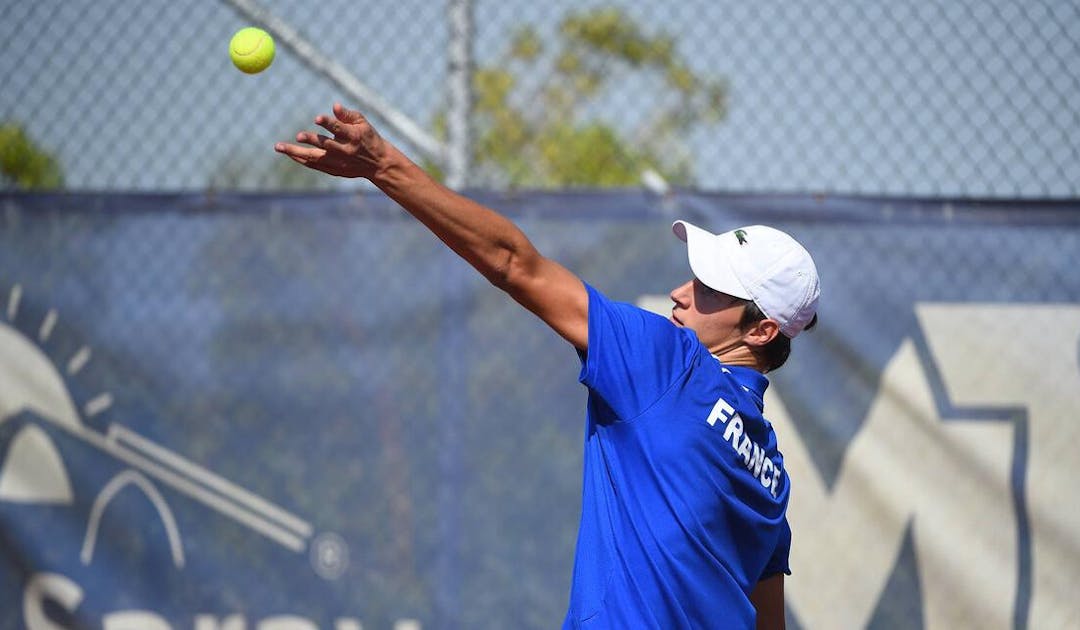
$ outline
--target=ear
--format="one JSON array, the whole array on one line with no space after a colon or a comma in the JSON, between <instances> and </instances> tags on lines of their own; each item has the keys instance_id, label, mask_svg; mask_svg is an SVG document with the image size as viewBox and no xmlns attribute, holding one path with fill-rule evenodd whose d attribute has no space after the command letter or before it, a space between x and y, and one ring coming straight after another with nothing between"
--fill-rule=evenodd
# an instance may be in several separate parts
<instances>
[{"instance_id":1,"label":"ear","mask_svg":"<svg viewBox=\"0 0 1080 630\"><path fill-rule=\"evenodd\" d=\"M748 345L752 347L763 347L769 343L780 334L779 324L775 320L766 318L755 323L743 333L743 341Z\"/></svg>"}]
</instances>

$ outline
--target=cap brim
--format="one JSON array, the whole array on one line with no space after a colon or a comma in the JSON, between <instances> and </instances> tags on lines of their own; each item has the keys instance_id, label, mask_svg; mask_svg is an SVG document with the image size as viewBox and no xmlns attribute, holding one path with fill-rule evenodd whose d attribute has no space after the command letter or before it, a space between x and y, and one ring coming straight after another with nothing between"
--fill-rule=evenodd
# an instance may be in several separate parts
<instances>
[{"instance_id":1,"label":"cap brim","mask_svg":"<svg viewBox=\"0 0 1080 630\"><path fill-rule=\"evenodd\" d=\"M688 261L693 274L709 288L741 299L752 300L751 295L737 277L731 265L729 247L726 240L701 228L682 220L673 222L672 229L674 234L687 244Z\"/></svg>"}]
</instances>

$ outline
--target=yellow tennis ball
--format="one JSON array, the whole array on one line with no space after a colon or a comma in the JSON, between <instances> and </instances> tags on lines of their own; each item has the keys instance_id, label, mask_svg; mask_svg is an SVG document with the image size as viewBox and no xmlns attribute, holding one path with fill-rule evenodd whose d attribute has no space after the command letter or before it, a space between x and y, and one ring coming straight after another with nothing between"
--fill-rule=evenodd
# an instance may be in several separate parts
<instances>
[{"instance_id":1,"label":"yellow tennis ball","mask_svg":"<svg viewBox=\"0 0 1080 630\"><path fill-rule=\"evenodd\" d=\"M271 36L264 30L253 27L246 27L236 32L230 42L229 51L232 62L240 70L249 74L259 73L271 65L275 54L275 45Z\"/></svg>"}]
</instances>

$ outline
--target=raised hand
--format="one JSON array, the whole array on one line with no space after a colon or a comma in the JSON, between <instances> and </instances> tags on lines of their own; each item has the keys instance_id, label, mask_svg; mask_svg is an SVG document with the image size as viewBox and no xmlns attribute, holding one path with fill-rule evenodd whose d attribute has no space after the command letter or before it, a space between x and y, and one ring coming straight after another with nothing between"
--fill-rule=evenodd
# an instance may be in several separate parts
<instances>
[{"instance_id":1,"label":"raised hand","mask_svg":"<svg viewBox=\"0 0 1080 630\"><path fill-rule=\"evenodd\" d=\"M297 144L279 142L275 146L276 151L307 167L336 176L353 178L362 177L370 179L375 176L392 148L378 133L360 112L348 109L337 103L333 107L333 116L319 115L313 121L333 136L304 131L296 135Z\"/></svg>"}]
</instances>

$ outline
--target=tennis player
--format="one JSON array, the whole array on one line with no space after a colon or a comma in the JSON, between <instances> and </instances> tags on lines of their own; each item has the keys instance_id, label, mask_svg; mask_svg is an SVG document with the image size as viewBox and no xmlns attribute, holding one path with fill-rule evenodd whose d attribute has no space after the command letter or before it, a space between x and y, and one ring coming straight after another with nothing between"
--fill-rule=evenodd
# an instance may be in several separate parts
<instances>
[{"instance_id":1,"label":"tennis player","mask_svg":"<svg viewBox=\"0 0 1080 630\"><path fill-rule=\"evenodd\" d=\"M582 365L580 379L588 390L582 511L565 628L659 629L696 628L783 628L784 624L783 578L787 573L791 534L786 517L790 485L774 431L762 413L767 372L779 368L789 356L791 339L816 322L818 275L809 253L786 233L764 226L749 226L716 235L682 220L673 224L674 235L685 242L693 278L670 292L673 305L669 319L609 299L558 263L540 254L521 230L503 216L440 185L381 136L360 113L335 104L332 115L319 115L314 122L327 133L299 132L294 143L278 143L274 149L303 165L335 176L367 178L423 224L492 283L534 314L578 350Z\"/></svg>"}]
</instances>

